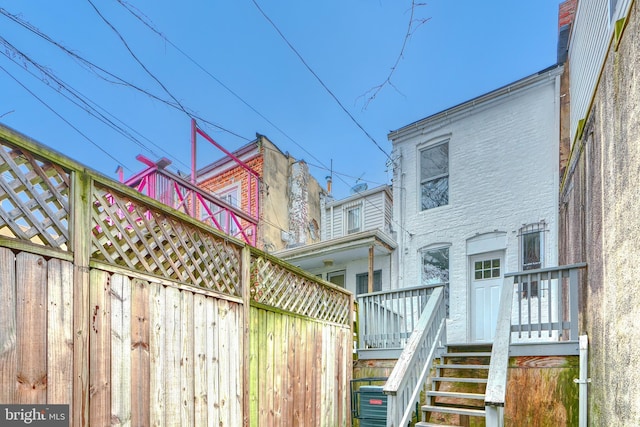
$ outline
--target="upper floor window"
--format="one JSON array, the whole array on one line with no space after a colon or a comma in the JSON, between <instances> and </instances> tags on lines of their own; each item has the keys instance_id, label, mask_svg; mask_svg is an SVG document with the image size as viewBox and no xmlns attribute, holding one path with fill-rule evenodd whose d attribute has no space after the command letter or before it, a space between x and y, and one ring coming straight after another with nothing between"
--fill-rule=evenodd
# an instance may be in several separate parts
<instances>
[{"instance_id":1,"label":"upper floor window","mask_svg":"<svg viewBox=\"0 0 640 427\"><path fill-rule=\"evenodd\" d=\"M448 141L420 150L420 172L421 210L429 209L448 204L449 194L449 168Z\"/></svg>"},{"instance_id":2,"label":"upper floor window","mask_svg":"<svg viewBox=\"0 0 640 427\"><path fill-rule=\"evenodd\" d=\"M362 231L362 211L360 205L356 205L345 209L345 213L346 217L346 230L347 234L355 233Z\"/></svg>"}]
</instances>

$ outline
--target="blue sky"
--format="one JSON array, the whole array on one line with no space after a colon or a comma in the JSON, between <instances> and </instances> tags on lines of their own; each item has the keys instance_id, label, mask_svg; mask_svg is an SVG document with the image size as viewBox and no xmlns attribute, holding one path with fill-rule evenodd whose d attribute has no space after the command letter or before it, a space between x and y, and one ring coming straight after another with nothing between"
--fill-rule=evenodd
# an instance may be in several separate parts
<instances>
[{"instance_id":1,"label":"blue sky","mask_svg":"<svg viewBox=\"0 0 640 427\"><path fill-rule=\"evenodd\" d=\"M136 61L120 39L87 0L65 2L0 0L0 122L106 175L116 178L115 169L122 164L127 177L143 167L135 158L140 153L154 160L168 156L174 170L190 171L190 119L186 113L168 105L175 97L186 110L220 127L200 122L201 127L230 151L242 146L260 133L272 140L281 150L307 162L313 175L322 183L332 167L335 197L347 197L352 186L365 181L370 188L390 181L388 132L534 73L556 63L558 0L502 0L486 2L467 0L433 0L414 9L414 19L429 21L413 29L402 57L391 76L392 86L386 84L373 100L367 101L367 92L385 81L401 50L409 23L411 0L326 0L322 2L266 0L205 1L201 0L92 0L97 9L120 34L149 73ZM142 90L118 83L81 65L80 61L7 17L7 13L18 17L72 52ZM65 88L73 89L132 138L97 120L85 107L73 105ZM357 125L310 72L257 8L256 2L354 119ZM202 140L198 144L198 168L219 158L222 154ZM135 18L123 4L145 19L163 38ZM28 61L34 61L63 83L57 83Z\"/></svg>"}]
</instances>

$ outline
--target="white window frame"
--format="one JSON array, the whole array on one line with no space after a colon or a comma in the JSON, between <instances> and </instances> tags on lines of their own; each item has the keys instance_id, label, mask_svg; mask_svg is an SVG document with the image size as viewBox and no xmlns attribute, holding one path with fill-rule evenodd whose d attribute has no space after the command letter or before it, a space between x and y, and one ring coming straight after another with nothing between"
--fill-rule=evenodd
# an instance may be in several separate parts
<instances>
[{"instance_id":1,"label":"white window frame","mask_svg":"<svg viewBox=\"0 0 640 427\"><path fill-rule=\"evenodd\" d=\"M544 260L545 258L545 233L547 230L547 225L543 219L541 222L526 224L521 227L518 234L519 240L519 264L521 272L533 269L544 268L545 264ZM536 234L538 232L540 241L539 266L534 268L529 267L532 264L525 265L524 240L526 235Z\"/></svg>"},{"instance_id":2,"label":"white window frame","mask_svg":"<svg viewBox=\"0 0 640 427\"><path fill-rule=\"evenodd\" d=\"M240 183L236 183L223 188L215 192L216 196L224 201L228 204L234 207L239 208L241 194L240 187L241 189ZM225 219L225 215L229 214L225 211L221 211L215 214L215 218L223 229L227 224L228 220L228 233L233 236L239 229L231 217Z\"/></svg>"},{"instance_id":3,"label":"white window frame","mask_svg":"<svg viewBox=\"0 0 640 427\"><path fill-rule=\"evenodd\" d=\"M346 235L355 233L363 231L363 206L361 202L356 203L348 205L344 207L344 234ZM350 227L350 218L352 218L350 213L357 210L357 222L358 220L357 228Z\"/></svg>"},{"instance_id":4,"label":"white window frame","mask_svg":"<svg viewBox=\"0 0 640 427\"><path fill-rule=\"evenodd\" d=\"M450 149L450 139L445 139L434 143L419 147L418 152L418 205L421 211L425 211L436 208L449 205L450 187ZM447 157L446 172L439 174L430 176L423 179L422 172L423 152L437 148L444 145L447 145ZM442 203L435 206L424 207L423 200L423 185L442 179L443 178L447 178L446 203Z\"/></svg>"}]
</instances>

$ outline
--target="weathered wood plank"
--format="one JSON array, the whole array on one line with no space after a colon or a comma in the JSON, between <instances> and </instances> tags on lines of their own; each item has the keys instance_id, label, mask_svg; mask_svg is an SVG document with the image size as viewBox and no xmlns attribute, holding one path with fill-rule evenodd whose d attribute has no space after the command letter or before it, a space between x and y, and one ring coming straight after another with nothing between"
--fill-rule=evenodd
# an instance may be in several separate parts
<instances>
[{"instance_id":1,"label":"weathered wood plank","mask_svg":"<svg viewBox=\"0 0 640 427\"><path fill-rule=\"evenodd\" d=\"M91 273L91 284L90 301L93 308L91 320L90 343L90 399L91 407L89 413L89 421L91 425L109 425L111 421L111 328L110 308L111 275L105 272L93 269Z\"/></svg>"},{"instance_id":2,"label":"weathered wood plank","mask_svg":"<svg viewBox=\"0 0 640 427\"><path fill-rule=\"evenodd\" d=\"M164 286L150 282L150 297L151 301L150 310L150 323L151 329L149 337L150 365L150 426L162 427L167 425L165 421L166 391L164 379L165 373L165 337L166 333L165 320L165 297Z\"/></svg>"},{"instance_id":3,"label":"weathered wood plank","mask_svg":"<svg viewBox=\"0 0 640 427\"><path fill-rule=\"evenodd\" d=\"M271 311L266 311L266 328L264 332L266 334L265 361L266 363L264 373L264 377L266 392L266 410L267 408L266 419L267 425L274 425L274 407L275 403L274 388L274 379L275 375L274 364L274 320L275 314Z\"/></svg>"},{"instance_id":4,"label":"weathered wood plank","mask_svg":"<svg viewBox=\"0 0 640 427\"><path fill-rule=\"evenodd\" d=\"M230 397L230 425L241 426L244 418L242 413L243 391L243 382L237 380L243 378L242 364L243 358L242 354L243 346L243 329L241 320L243 309L242 305L230 303L229 321L230 325L229 337L230 343L229 347L230 351L229 355L230 367L229 371L231 376L229 379Z\"/></svg>"},{"instance_id":5,"label":"weathered wood plank","mask_svg":"<svg viewBox=\"0 0 640 427\"><path fill-rule=\"evenodd\" d=\"M283 358L283 328L286 324L286 317L279 313L273 315L274 320L273 337L273 379L272 392L274 404L273 405L273 421L272 425L277 426L282 425L282 412L283 408L282 383L286 367L286 354Z\"/></svg>"},{"instance_id":6,"label":"weathered wood plank","mask_svg":"<svg viewBox=\"0 0 640 427\"><path fill-rule=\"evenodd\" d=\"M15 257L12 251L4 248L0 248L0 299L3 305L0 311L0 402L11 404L17 402L17 353L16 344L17 338L16 307L17 303L16 288L16 264Z\"/></svg>"},{"instance_id":7,"label":"weathered wood plank","mask_svg":"<svg viewBox=\"0 0 640 427\"><path fill-rule=\"evenodd\" d=\"M181 342L182 340L181 348L182 352L180 361L181 397L181 423L188 426L195 425L194 420L194 403L195 398L194 391L194 382L198 381L194 376L194 293L182 290L181 295Z\"/></svg>"},{"instance_id":8,"label":"weathered wood plank","mask_svg":"<svg viewBox=\"0 0 640 427\"><path fill-rule=\"evenodd\" d=\"M165 287L164 289L166 300L164 320L165 334L164 384L165 394L165 425L180 425L181 421L181 382L180 378L181 370L181 350L182 338L181 334L182 320L182 307L180 291L172 287Z\"/></svg>"},{"instance_id":9,"label":"weathered wood plank","mask_svg":"<svg viewBox=\"0 0 640 427\"><path fill-rule=\"evenodd\" d=\"M133 285L131 300L131 390L131 416L133 426L143 426L150 425L150 324L150 317L149 284L141 280L135 279Z\"/></svg>"},{"instance_id":10,"label":"weathered wood plank","mask_svg":"<svg viewBox=\"0 0 640 427\"><path fill-rule=\"evenodd\" d=\"M242 330L242 363L241 367L242 379L240 383L242 386L242 399L243 427L249 427L251 424L250 416L251 406L251 357L251 312L252 312L250 303L251 299L250 291L251 287L251 274L250 270L251 262L251 253L249 247L245 246L242 250L240 257L240 287L242 298L242 316L241 320Z\"/></svg>"},{"instance_id":11,"label":"weathered wood plank","mask_svg":"<svg viewBox=\"0 0 640 427\"><path fill-rule=\"evenodd\" d=\"M17 308L16 312L17 336L17 403L28 404L46 404L47 384L47 316L46 311L47 301L46 290L47 264L43 257L23 252L16 256L16 286Z\"/></svg>"},{"instance_id":12,"label":"weathered wood plank","mask_svg":"<svg viewBox=\"0 0 640 427\"><path fill-rule=\"evenodd\" d=\"M131 397L132 387L131 379L132 375L132 350L131 321L132 317L131 304L131 280L126 276L117 274L112 276L110 297L111 303L111 409L112 416L111 421L112 425L127 426L131 425L132 419Z\"/></svg>"},{"instance_id":13,"label":"weathered wood plank","mask_svg":"<svg viewBox=\"0 0 640 427\"><path fill-rule=\"evenodd\" d=\"M305 387L306 383L306 370L307 351L306 328L302 319L298 318L294 318L294 322L295 327L293 336L294 340L293 344L295 355L295 365L296 373L293 378L294 382L293 387L294 405L294 425L304 426L306 422L305 419L305 405L306 399L300 398L307 395Z\"/></svg>"},{"instance_id":14,"label":"weathered wood plank","mask_svg":"<svg viewBox=\"0 0 640 427\"><path fill-rule=\"evenodd\" d=\"M194 426L207 425L208 403L208 383L210 374L207 370L207 344L208 332L207 313L206 309L207 305L207 298L200 294L195 294L194 299L193 316L194 322L193 329L194 363L193 373L194 385Z\"/></svg>"},{"instance_id":15,"label":"weathered wood plank","mask_svg":"<svg viewBox=\"0 0 640 427\"><path fill-rule=\"evenodd\" d=\"M260 372L258 382L259 380L259 418L258 425L267 425L267 414L269 410L268 405L268 397L269 391L267 388L266 374L267 366L267 352L268 342L267 333L265 329L267 325L267 312L263 309L257 309L257 312L259 320L259 330L258 332L259 338L258 352L259 356L258 360L259 372Z\"/></svg>"},{"instance_id":16,"label":"weathered wood plank","mask_svg":"<svg viewBox=\"0 0 640 427\"><path fill-rule=\"evenodd\" d=\"M259 389L259 383L260 372L259 367L260 347L259 334L260 330L259 315L259 309L251 306L250 311L250 325L251 329L250 350L250 354L249 358L250 362L250 369L249 390L250 396L249 425L258 425L259 417L260 398Z\"/></svg>"},{"instance_id":17,"label":"weathered wood plank","mask_svg":"<svg viewBox=\"0 0 640 427\"><path fill-rule=\"evenodd\" d=\"M306 345L304 349L306 357L304 394L305 398L305 407L304 418L306 425L312 426L316 425L316 397L320 390L316 386L316 375L321 368L321 354L317 351L321 348L316 346L316 334L315 325L310 322L306 322Z\"/></svg>"},{"instance_id":18,"label":"weathered wood plank","mask_svg":"<svg viewBox=\"0 0 640 427\"><path fill-rule=\"evenodd\" d=\"M73 288L73 267L72 263L51 258L48 263L47 291L48 305L48 337L47 341L48 351L48 390L47 403L54 404L72 404L73 396Z\"/></svg>"},{"instance_id":19,"label":"weathered wood plank","mask_svg":"<svg viewBox=\"0 0 640 427\"><path fill-rule=\"evenodd\" d=\"M219 334L218 349L219 379L219 394L218 398L219 410L219 421L221 425L231 425L230 422L231 415L230 410L230 399L234 398L235 394L232 394L230 384L232 380L230 371L231 367L230 358L238 356L230 354L230 341L229 334L232 329L229 324L231 316L229 312L230 310L228 301L222 300L218 302L218 328Z\"/></svg>"},{"instance_id":20,"label":"weathered wood plank","mask_svg":"<svg viewBox=\"0 0 640 427\"><path fill-rule=\"evenodd\" d=\"M219 425L220 415L220 402L221 396L219 384L220 380L219 349L219 341L220 337L219 326L219 313L218 304L221 301L213 298L208 298L206 302L207 324L207 358L208 390L207 394L208 406L208 425Z\"/></svg>"},{"instance_id":21,"label":"weathered wood plank","mask_svg":"<svg viewBox=\"0 0 640 427\"><path fill-rule=\"evenodd\" d=\"M71 416L74 426L86 426L89 422L89 397L90 393L89 364L89 342L91 311L90 302L90 280L89 267L91 248L91 241L92 179L90 175L79 169L72 174L72 200L71 205L74 213L70 230L72 238L70 248L74 253L73 292L74 351L73 380L73 405L71 409Z\"/></svg>"}]
</instances>

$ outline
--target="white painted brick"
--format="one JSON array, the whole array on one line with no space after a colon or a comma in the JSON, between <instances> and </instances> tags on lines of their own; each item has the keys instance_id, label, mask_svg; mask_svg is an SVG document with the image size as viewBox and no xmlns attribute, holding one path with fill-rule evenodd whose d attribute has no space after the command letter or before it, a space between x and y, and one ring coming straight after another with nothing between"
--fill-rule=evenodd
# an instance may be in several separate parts
<instances>
[{"instance_id":1,"label":"white painted brick","mask_svg":"<svg viewBox=\"0 0 640 427\"><path fill-rule=\"evenodd\" d=\"M553 74L528 89L520 89L483 104L472 106L449 118L434 117L434 124L427 119L409 130L409 125L402 132L389 135L393 143L393 157L397 158L394 179L394 217L402 229L398 230L399 260L394 276L398 278L397 287L419 286L421 279L420 249L436 243L450 243L450 321L448 325L448 339L453 342L466 342L470 337L467 326L467 314L470 308L468 295L470 283L466 241L478 233L498 231L507 233L506 272L519 270L519 245L517 232L523 224L545 221L549 229L545 237L544 266L557 266L558 156L558 110L557 75ZM419 210L419 149L423 143L449 135L449 205L423 211Z\"/></svg>"}]
</instances>

